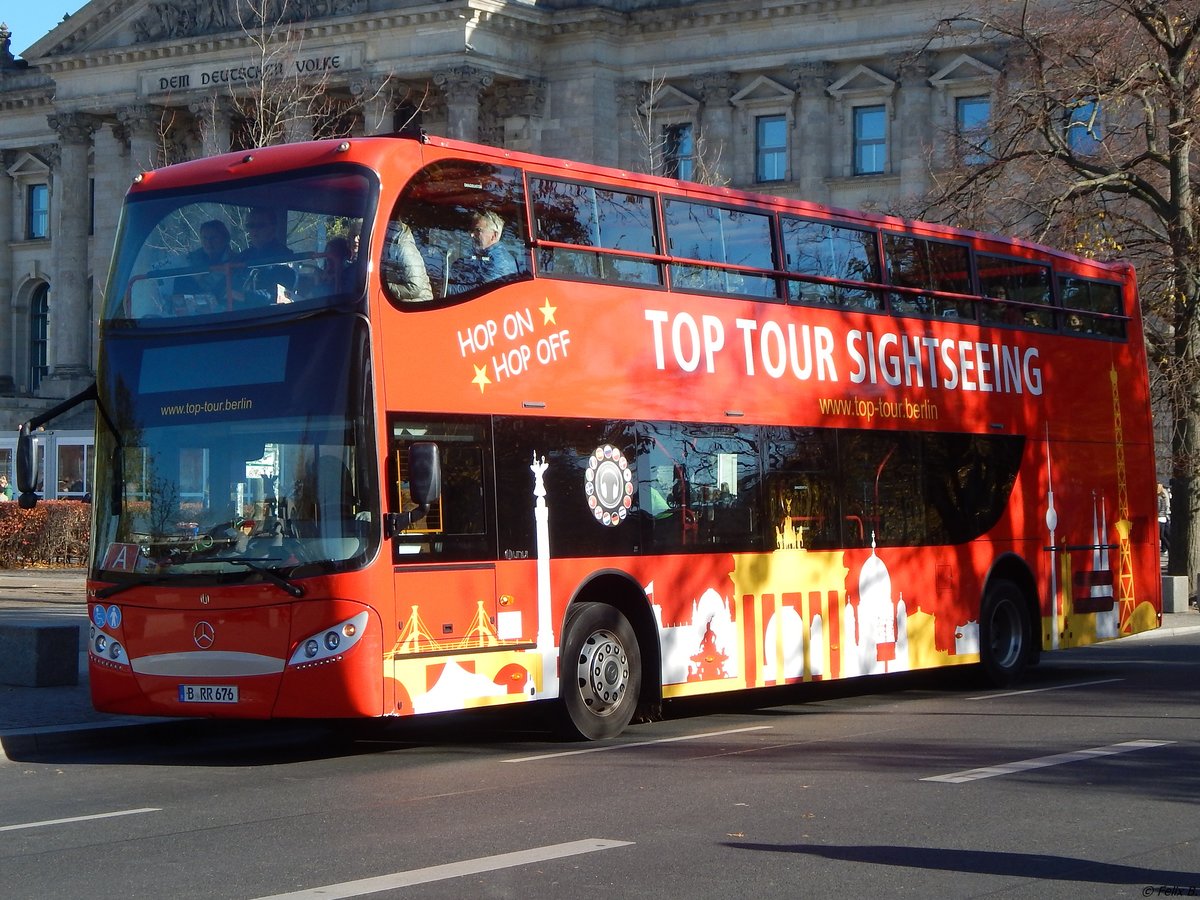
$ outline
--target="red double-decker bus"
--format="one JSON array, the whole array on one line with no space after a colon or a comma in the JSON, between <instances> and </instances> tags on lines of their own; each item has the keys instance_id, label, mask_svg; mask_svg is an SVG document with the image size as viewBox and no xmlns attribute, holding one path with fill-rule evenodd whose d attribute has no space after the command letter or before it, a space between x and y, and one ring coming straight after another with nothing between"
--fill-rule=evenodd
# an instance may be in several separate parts
<instances>
[{"instance_id":1,"label":"red double-decker bus","mask_svg":"<svg viewBox=\"0 0 1200 900\"><path fill-rule=\"evenodd\" d=\"M142 174L128 193L100 326L93 548L90 569L90 683L97 708L130 714L247 717L381 717L553 699L579 736L606 738L673 697L972 663L1007 685L1042 652L1155 628L1160 620L1158 541L1146 362L1133 272L1020 241L440 140L399 136L287 145L190 162ZM27 427L21 476L28 494L32 478Z\"/></svg>"}]
</instances>

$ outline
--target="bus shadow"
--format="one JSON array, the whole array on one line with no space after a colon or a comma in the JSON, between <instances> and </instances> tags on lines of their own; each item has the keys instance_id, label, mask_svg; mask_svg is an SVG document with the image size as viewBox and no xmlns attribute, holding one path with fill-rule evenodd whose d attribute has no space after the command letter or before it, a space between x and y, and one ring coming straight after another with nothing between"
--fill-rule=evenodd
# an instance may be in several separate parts
<instances>
[{"instance_id":1,"label":"bus shadow","mask_svg":"<svg viewBox=\"0 0 1200 900\"><path fill-rule=\"evenodd\" d=\"M971 874L1096 884L1131 885L1195 885L1200 883L1200 871L1167 871L1102 862L1081 858L1046 854L891 845L849 845L775 844L725 842L724 847L759 852L800 854L835 861Z\"/></svg>"}]
</instances>

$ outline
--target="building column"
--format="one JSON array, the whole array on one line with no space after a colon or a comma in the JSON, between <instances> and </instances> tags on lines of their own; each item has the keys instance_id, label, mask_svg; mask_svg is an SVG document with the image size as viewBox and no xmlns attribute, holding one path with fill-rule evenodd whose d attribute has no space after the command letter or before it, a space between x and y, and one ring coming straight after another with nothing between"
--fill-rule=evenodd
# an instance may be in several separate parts
<instances>
[{"instance_id":1,"label":"building column","mask_svg":"<svg viewBox=\"0 0 1200 900\"><path fill-rule=\"evenodd\" d=\"M900 192L903 197L920 196L928 191L930 183L928 154L933 136L930 132L933 119L932 88L927 80L934 70L929 66L927 57L922 56L913 64L904 66L900 73L900 88L897 92L893 132L896 136L896 165L893 170L901 176Z\"/></svg>"},{"instance_id":2,"label":"building column","mask_svg":"<svg viewBox=\"0 0 1200 900\"><path fill-rule=\"evenodd\" d=\"M48 115L48 122L58 133L59 163L56 181L57 191L52 198L52 256L50 324L50 374L43 384L43 391L51 396L67 397L86 386L92 373L89 355L89 338L91 319L88 290L88 230L91 207L89 187L89 148L98 120L79 111Z\"/></svg>"},{"instance_id":3,"label":"building column","mask_svg":"<svg viewBox=\"0 0 1200 900\"><path fill-rule=\"evenodd\" d=\"M809 63L793 67L791 71L799 101L794 133L797 137L795 141L789 141L790 165L801 197L819 203L829 202L828 180L836 171L830 168L833 151L831 136L837 126L832 117L829 97L826 91L832 69L827 63Z\"/></svg>"},{"instance_id":4,"label":"building column","mask_svg":"<svg viewBox=\"0 0 1200 900\"><path fill-rule=\"evenodd\" d=\"M497 133L486 135L487 140L509 149L533 153L540 152L541 125L546 96L546 82L542 79L528 79L510 82L497 86L492 106L493 120L488 123Z\"/></svg>"},{"instance_id":5,"label":"building column","mask_svg":"<svg viewBox=\"0 0 1200 900\"><path fill-rule=\"evenodd\" d=\"M491 74L471 66L459 66L443 72L434 73L433 81L445 93L447 104L447 129L450 137L470 141L478 141L479 127L480 94L494 82Z\"/></svg>"},{"instance_id":6,"label":"building column","mask_svg":"<svg viewBox=\"0 0 1200 900\"><path fill-rule=\"evenodd\" d=\"M231 104L227 98L215 95L210 96L191 102L188 107L198 126L201 140L201 154L205 157L217 155L228 151L231 146Z\"/></svg>"},{"instance_id":7,"label":"building column","mask_svg":"<svg viewBox=\"0 0 1200 900\"><path fill-rule=\"evenodd\" d=\"M620 137L618 142L617 167L626 170L641 170L645 163L646 153L645 140L641 129L642 123L638 110L646 98L646 83L638 80L628 80L616 84L616 98L618 119L616 129Z\"/></svg>"},{"instance_id":8,"label":"building column","mask_svg":"<svg viewBox=\"0 0 1200 900\"><path fill-rule=\"evenodd\" d=\"M130 177L158 167L162 164L160 150L162 143L162 109L149 105L138 105L124 108L118 111L118 119L125 128L129 143L129 161L131 168Z\"/></svg>"},{"instance_id":9,"label":"building column","mask_svg":"<svg viewBox=\"0 0 1200 900\"><path fill-rule=\"evenodd\" d=\"M13 313L13 269L10 243L13 239L12 214L15 191L13 178L8 174L8 169L16 162L16 151L0 150L0 307L4 312L0 329L0 394L12 393L15 389L13 374L14 368Z\"/></svg>"},{"instance_id":10,"label":"building column","mask_svg":"<svg viewBox=\"0 0 1200 900\"><path fill-rule=\"evenodd\" d=\"M698 135L697 158L697 175L712 184L729 184L734 178L733 165L735 157L733 117L733 107L730 102L736 81L733 74L728 72L715 72L697 75L693 81L703 105L703 121Z\"/></svg>"},{"instance_id":11,"label":"building column","mask_svg":"<svg viewBox=\"0 0 1200 900\"><path fill-rule=\"evenodd\" d=\"M351 81L350 92L362 109L363 133L367 135L390 134L393 130L394 111L391 79L387 77L367 76Z\"/></svg>"}]
</instances>

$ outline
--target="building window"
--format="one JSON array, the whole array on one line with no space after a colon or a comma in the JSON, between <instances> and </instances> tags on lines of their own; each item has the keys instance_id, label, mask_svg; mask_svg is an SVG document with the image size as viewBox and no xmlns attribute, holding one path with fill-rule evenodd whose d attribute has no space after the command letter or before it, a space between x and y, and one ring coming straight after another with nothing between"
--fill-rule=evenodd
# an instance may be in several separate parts
<instances>
[{"instance_id":1,"label":"building window","mask_svg":"<svg viewBox=\"0 0 1200 900\"><path fill-rule=\"evenodd\" d=\"M759 116L756 120L756 182L785 181L787 173L787 121L784 115Z\"/></svg>"},{"instance_id":2,"label":"building window","mask_svg":"<svg viewBox=\"0 0 1200 900\"><path fill-rule=\"evenodd\" d=\"M886 107L883 105L855 107L854 112L854 171L856 175L881 173L885 171L887 156L886 131Z\"/></svg>"},{"instance_id":3,"label":"building window","mask_svg":"<svg viewBox=\"0 0 1200 900\"><path fill-rule=\"evenodd\" d=\"M988 161L991 151L989 130L990 108L990 98L986 96L973 96L956 98L956 135L960 150L961 161L967 165L981 165Z\"/></svg>"},{"instance_id":4,"label":"building window","mask_svg":"<svg viewBox=\"0 0 1200 900\"><path fill-rule=\"evenodd\" d=\"M666 125L663 130L663 176L692 181L694 175L695 157L695 145L692 122Z\"/></svg>"},{"instance_id":5,"label":"building window","mask_svg":"<svg viewBox=\"0 0 1200 900\"><path fill-rule=\"evenodd\" d=\"M1068 113L1066 127L1066 137L1069 149L1075 154L1083 156L1093 155L1098 151L1103 135L1102 111L1099 103L1096 99L1078 102Z\"/></svg>"},{"instance_id":6,"label":"building window","mask_svg":"<svg viewBox=\"0 0 1200 900\"><path fill-rule=\"evenodd\" d=\"M43 239L49 237L49 189L48 184L31 184L27 190L27 224L26 235L27 239Z\"/></svg>"},{"instance_id":7,"label":"building window","mask_svg":"<svg viewBox=\"0 0 1200 900\"><path fill-rule=\"evenodd\" d=\"M47 360L49 309L49 285L43 283L35 290L30 303L29 383L30 393L36 393L43 377L47 372Z\"/></svg>"}]
</instances>

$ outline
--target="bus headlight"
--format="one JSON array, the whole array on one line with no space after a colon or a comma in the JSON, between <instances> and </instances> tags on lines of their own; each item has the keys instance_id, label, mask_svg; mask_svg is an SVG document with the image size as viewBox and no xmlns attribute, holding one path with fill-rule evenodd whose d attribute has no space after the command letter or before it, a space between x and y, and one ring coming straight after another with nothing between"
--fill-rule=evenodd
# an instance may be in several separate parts
<instances>
[{"instance_id":1,"label":"bus headlight","mask_svg":"<svg viewBox=\"0 0 1200 900\"><path fill-rule=\"evenodd\" d=\"M363 636L368 619L368 613L364 611L350 619L344 620L305 638L300 641L288 662L289 666L324 662L340 656L350 650Z\"/></svg>"}]
</instances>

